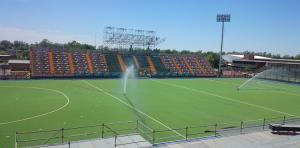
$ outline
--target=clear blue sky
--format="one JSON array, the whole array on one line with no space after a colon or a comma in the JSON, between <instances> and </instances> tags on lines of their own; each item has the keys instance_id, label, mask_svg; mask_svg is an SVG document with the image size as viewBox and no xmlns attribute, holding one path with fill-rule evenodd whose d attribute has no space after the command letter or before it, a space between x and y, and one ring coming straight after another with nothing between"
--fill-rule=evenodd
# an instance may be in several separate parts
<instances>
[{"instance_id":1,"label":"clear blue sky","mask_svg":"<svg viewBox=\"0 0 300 148\"><path fill-rule=\"evenodd\" d=\"M300 54L300 0L92 0L1 0L0 9L0 40L4 39L13 40L17 39L32 42L37 42L44 38L48 38L53 41L63 42L73 40L94 44L94 37L97 33L97 45L102 44L102 31L105 26L125 27L151 30L155 30L159 36L166 37L167 41L158 46L164 49L168 48L182 50L201 50L205 51L209 50L216 51L220 49L220 24L216 22L216 14L221 13L230 13L233 20L225 25L225 40L224 47L225 51L230 51L235 50L240 51L249 50L293 55Z\"/></svg>"}]
</instances>

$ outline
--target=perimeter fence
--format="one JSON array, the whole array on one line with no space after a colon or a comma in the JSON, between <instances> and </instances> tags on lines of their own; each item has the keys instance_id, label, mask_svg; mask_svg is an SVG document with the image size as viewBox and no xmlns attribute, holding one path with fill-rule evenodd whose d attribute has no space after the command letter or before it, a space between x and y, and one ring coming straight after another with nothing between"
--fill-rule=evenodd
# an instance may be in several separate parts
<instances>
[{"instance_id":1,"label":"perimeter fence","mask_svg":"<svg viewBox=\"0 0 300 148\"><path fill-rule=\"evenodd\" d=\"M26 147L39 147L43 146L45 147L55 145L67 145L72 148L71 144L80 141L95 139L99 140L107 138L112 138L114 139L112 147L116 147L124 145L143 143L149 143L155 146L172 142L187 141L216 137L220 137L243 134L258 131L268 130L268 125L276 123L279 124L300 124L300 117L292 116L282 116L280 117L264 118L256 120L252 120L227 123L219 123L208 125L188 126L177 128L158 130L154 129L140 121L133 121L109 123L104 123L96 125L69 128L65 128L50 130L42 130L26 132L16 132L15 139L15 148ZM134 135L140 135L145 139L129 142L119 142L119 138Z\"/></svg>"}]
</instances>

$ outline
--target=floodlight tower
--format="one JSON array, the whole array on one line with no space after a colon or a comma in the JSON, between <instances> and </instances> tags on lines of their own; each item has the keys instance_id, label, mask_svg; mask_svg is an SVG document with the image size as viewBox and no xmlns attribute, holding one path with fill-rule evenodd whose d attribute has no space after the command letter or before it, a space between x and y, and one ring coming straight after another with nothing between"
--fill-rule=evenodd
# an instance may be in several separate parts
<instances>
[{"instance_id":1,"label":"floodlight tower","mask_svg":"<svg viewBox=\"0 0 300 148\"><path fill-rule=\"evenodd\" d=\"M231 15L229 14L218 14L217 17L217 22L222 22L222 29L221 42L220 57L219 62L219 66L218 73L219 77L221 76L221 72L222 56L223 45L224 29L224 22L230 22L230 19Z\"/></svg>"}]
</instances>

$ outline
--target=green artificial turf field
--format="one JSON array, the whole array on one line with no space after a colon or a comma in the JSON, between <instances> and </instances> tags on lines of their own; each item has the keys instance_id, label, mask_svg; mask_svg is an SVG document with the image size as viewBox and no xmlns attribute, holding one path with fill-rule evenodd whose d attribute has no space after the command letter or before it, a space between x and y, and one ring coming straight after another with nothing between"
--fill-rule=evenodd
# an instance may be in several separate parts
<instances>
[{"instance_id":1,"label":"green artificial turf field","mask_svg":"<svg viewBox=\"0 0 300 148\"><path fill-rule=\"evenodd\" d=\"M286 83L267 81L253 81L238 91L236 88L248 79L206 79L146 79L130 80L127 90L126 97L122 92L122 83L119 79L95 80L42 80L0 81L0 147L14 147L15 131L29 131L64 128L122 121L134 121L139 120L155 130L163 130L171 128L179 128L189 126L208 125L208 124L247 121L273 117L292 116L300 115L300 86ZM185 132L177 131L170 131L169 134L182 136Z\"/></svg>"}]
</instances>

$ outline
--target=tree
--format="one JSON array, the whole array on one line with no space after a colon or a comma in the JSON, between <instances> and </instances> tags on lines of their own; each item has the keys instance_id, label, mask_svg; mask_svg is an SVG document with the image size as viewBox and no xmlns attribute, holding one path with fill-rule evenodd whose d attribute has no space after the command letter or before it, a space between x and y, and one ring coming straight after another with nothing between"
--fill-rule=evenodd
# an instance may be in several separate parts
<instances>
[{"instance_id":1,"label":"tree","mask_svg":"<svg viewBox=\"0 0 300 148\"><path fill-rule=\"evenodd\" d=\"M47 47L45 48L51 48L52 47L52 43L47 39L43 39L39 44L38 46L41 47L45 47L43 48Z\"/></svg>"},{"instance_id":2,"label":"tree","mask_svg":"<svg viewBox=\"0 0 300 148\"><path fill-rule=\"evenodd\" d=\"M284 59L289 59L294 58L288 55L284 55L283 58Z\"/></svg>"},{"instance_id":3,"label":"tree","mask_svg":"<svg viewBox=\"0 0 300 148\"><path fill-rule=\"evenodd\" d=\"M9 49L13 49L13 43L11 43L11 42L7 40L4 40L0 42L0 51L4 51Z\"/></svg>"},{"instance_id":4,"label":"tree","mask_svg":"<svg viewBox=\"0 0 300 148\"><path fill-rule=\"evenodd\" d=\"M156 48L156 49L153 50L154 53L160 53L161 51L161 50Z\"/></svg>"},{"instance_id":5,"label":"tree","mask_svg":"<svg viewBox=\"0 0 300 148\"><path fill-rule=\"evenodd\" d=\"M219 54L214 52L208 51L210 52L203 53L203 55L207 60L214 68L218 68L219 60Z\"/></svg>"},{"instance_id":6,"label":"tree","mask_svg":"<svg viewBox=\"0 0 300 148\"><path fill-rule=\"evenodd\" d=\"M14 43L14 48L15 50L19 50L24 51L28 49L29 47L28 43L26 43L22 41L14 41L13 45Z\"/></svg>"},{"instance_id":7,"label":"tree","mask_svg":"<svg viewBox=\"0 0 300 148\"><path fill-rule=\"evenodd\" d=\"M81 44L80 47L80 49L95 49L95 47L91 45L87 44ZM79 42L79 44L80 44L80 43Z\"/></svg>"},{"instance_id":8,"label":"tree","mask_svg":"<svg viewBox=\"0 0 300 148\"><path fill-rule=\"evenodd\" d=\"M29 57L29 47L28 43L26 43L22 41L14 41L13 43L14 45L14 49L16 53L18 59L28 59Z\"/></svg>"},{"instance_id":9,"label":"tree","mask_svg":"<svg viewBox=\"0 0 300 148\"><path fill-rule=\"evenodd\" d=\"M69 42L67 43L67 47L70 48L74 48L79 49L80 47L80 43L78 43L78 42L74 40L75 41Z\"/></svg>"},{"instance_id":10,"label":"tree","mask_svg":"<svg viewBox=\"0 0 300 148\"><path fill-rule=\"evenodd\" d=\"M279 59L281 58L280 54L276 54L272 55L272 58Z\"/></svg>"},{"instance_id":11,"label":"tree","mask_svg":"<svg viewBox=\"0 0 300 148\"><path fill-rule=\"evenodd\" d=\"M181 54L189 54L192 53L188 50L183 50L182 49Z\"/></svg>"},{"instance_id":12,"label":"tree","mask_svg":"<svg viewBox=\"0 0 300 148\"><path fill-rule=\"evenodd\" d=\"M162 51L166 53L168 54L171 54L173 52L169 49Z\"/></svg>"}]
</instances>

